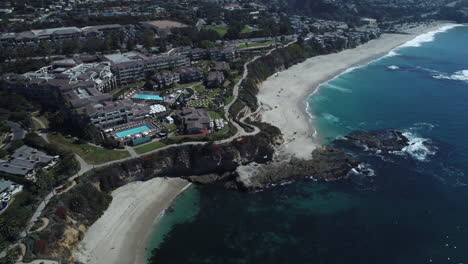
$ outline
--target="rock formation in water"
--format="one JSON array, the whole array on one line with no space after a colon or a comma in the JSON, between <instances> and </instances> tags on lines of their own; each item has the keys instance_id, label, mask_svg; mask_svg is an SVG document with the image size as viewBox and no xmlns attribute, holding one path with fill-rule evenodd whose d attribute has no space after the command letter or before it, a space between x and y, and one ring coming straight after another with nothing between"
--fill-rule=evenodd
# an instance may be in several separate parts
<instances>
[{"instance_id":1,"label":"rock formation in water","mask_svg":"<svg viewBox=\"0 0 468 264\"><path fill-rule=\"evenodd\" d=\"M374 150L378 150L386 153L396 151L401 151L405 147L409 145L409 141L407 137L401 132L396 130L386 130L382 131L378 131L366 132L361 131L355 132L345 136L345 139L360 147L362 147Z\"/></svg>"}]
</instances>

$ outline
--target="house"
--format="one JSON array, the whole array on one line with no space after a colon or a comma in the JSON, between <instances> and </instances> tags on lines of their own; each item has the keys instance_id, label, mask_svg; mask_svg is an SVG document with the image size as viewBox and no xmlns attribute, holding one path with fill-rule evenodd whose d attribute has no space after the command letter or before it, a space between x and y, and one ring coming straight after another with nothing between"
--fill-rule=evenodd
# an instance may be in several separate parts
<instances>
[{"instance_id":1,"label":"house","mask_svg":"<svg viewBox=\"0 0 468 264\"><path fill-rule=\"evenodd\" d=\"M225 78L223 72L217 71L212 71L208 73L208 74L206 82L206 86L209 88L217 88L221 87L223 83Z\"/></svg>"},{"instance_id":2,"label":"house","mask_svg":"<svg viewBox=\"0 0 468 264\"><path fill-rule=\"evenodd\" d=\"M184 133L189 135L200 134L205 130L209 130L211 121L207 111L206 110L190 108L191 107L187 107L182 110L176 113L177 118L182 124L184 128Z\"/></svg>"},{"instance_id":3,"label":"house","mask_svg":"<svg viewBox=\"0 0 468 264\"><path fill-rule=\"evenodd\" d=\"M23 186L7 180L4 180L0 179L0 212L2 208L3 210L4 208L4 204L3 207L1 202L6 203L11 200L11 196L22 191L23 187Z\"/></svg>"},{"instance_id":4,"label":"house","mask_svg":"<svg viewBox=\"0 0 468 264\"><path fill-rule=\"evenodd\" d=\"M27 178L33 177L37 169L42 165L46 165L57 160L58 156L54 157L46 155L45 153L38 150L25 145L23 145L14 152L11 156L9 161L2 161L0 164L0 172L10 174L24 176Z\"/></svg>"}]
</instances>

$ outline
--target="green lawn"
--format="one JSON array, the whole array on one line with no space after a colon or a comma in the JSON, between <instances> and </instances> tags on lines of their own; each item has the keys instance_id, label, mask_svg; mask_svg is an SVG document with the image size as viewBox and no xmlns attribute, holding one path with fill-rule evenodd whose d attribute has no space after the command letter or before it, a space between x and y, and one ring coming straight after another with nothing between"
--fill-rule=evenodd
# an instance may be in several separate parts
<instances>
[{"instance_id":1,"label":"green lawn","mask_svg":"<svg viewBox=\"0 0 468 264\"><path fill-rule=\"evenodd\" d=\"M249 33L255 31L253 30L249 27L245 26L241 31L240 33Z\"/></svg>"},{"instance_id":2,"label":"green lawn","mask_svg":"<svg viewBox=\"0 0 468 264\"><path fill-rule=\"evenodd\" d=\"M190 87L197 85L201 83L202 82L198 81L196 82L181 84L179 83L174 86L174 89L177 89L175 90L180 89Z\"/></svg>"},{"instance_id":3,"label":"green lawn","mask_svg":"<svg viewBox=\"0 0 468 264\"><path fill-rule=\"evenodd\" d=\"M177 125L173 124L164 124L164 125L167 129L169 132L173 132L173 131L177 130Z\"/></svg>"},{"instance_id":4,"label":"green lawn","mask_svg":"<svg viewBox=\"0 0 468 264\"><path fill-rule=\"evenodd\" d=\"M258 47L269 46L275 43L275 41L273 40L271 41L257 43L245 44L241 44L236 47L240 48L245 48Z\"/></svg>"},{"instance_id":5,"label":"green lawn","mask_svg":"<svg viewBox=\"0 0 468 264\"><path fill-rule=\"evenodd\" d=\"M206 89L206 87L204 85L200 84L201 85L197 85L194 87L195 91L197 91L199 93L203 93Z\"/></svg>"},{"instance_id":6,"label":"green lawn","mask_svg":"<svg viewBox=\"0 0 468 264\"><path fill-rule=\"evenodd\" d=\"M214 132L215 137L216 136L220 136L226 134L229 130L229 125L225 125L221 130Z\"/></svg>"},{"instance_id":7,"label":"green lawn","mask_svg":"<svg viewBox=\"0 0 468 264\"><path fill-rule=\"evenodd\" d=\"M212 30L217 32L220 37L224 37L225 33L226 34L228 30L228 28L224 26L205 26L204 29L207 30Z\"/></svg>"},{"instance_id":8,"label":"green lawn","mask_svg":"<svg viewBox=\"0 0 468 264\"><path fill-rule=\"evenodd\" d=\"M209 115L211 119L221 119L223 118L221 114L217 112L213 111L209 111Z\"/></svg>"},{"instance_id":9,"label":"green lawn","mask_svg":"<svg viewBox=\"0 0 468 264\"><path fill-rule=\"evenodd\" d=\"M166 146L167 145L163 143L158 141L156 141L137 147L134 148L136 152L136 153L141 154L155 150Z\"/></svg>"},{"instance_id":10,"label":"green lawn","mask_svg":"<svg viewBox=\"0 0 468 264\"><path fill-rule=\"evenodd\" d=\"M234 98L233 96L230 96L225 99L225 103L226 105L230 103L231 103Z\"/></svg>"},{"instance_id":11,"label":"green lawn","mask_svg":"<svg viewBox=\"0 0 468 264\"><path fill-rule=\"evenodd\" d=\"M68 139L64 137L60 134L49 134L48 138L51 143L61 148L72 152L78 155L82 158L89 164L96 165L105 163L110 161L122 159L130 157L130 154L126 151L109 150L93 146L86 144L77 144L73 143L72 139Z\"/></svg>"}]
</instances>

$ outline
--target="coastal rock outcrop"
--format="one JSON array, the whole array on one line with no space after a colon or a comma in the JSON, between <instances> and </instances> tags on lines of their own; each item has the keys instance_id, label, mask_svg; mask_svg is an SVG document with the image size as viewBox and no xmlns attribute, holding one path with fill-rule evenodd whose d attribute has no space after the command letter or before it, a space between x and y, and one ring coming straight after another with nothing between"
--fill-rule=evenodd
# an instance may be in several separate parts
<instances>
[{"instance_id":1,"label":"coastal rock outcrop","mask_svg":"<svg viewBox=\"0 0 468 264\"><path fill-rule=\"evenodd\" d=\"M290 181L308 178L324 181L331 181L349 178L351 170L359 171L365 174L367 172L358 167L361 161L355 157L343 151L330 147L326 146L318 148L313 151L311 160L305 160L293 158L287 161L272 163L265 165L260 165L255 163L245 166L238 167L236 171L238 175L236 179L237 186L241 189L251 191L256 190Z\"/></svg>"},{"instance_id":2,"label":"coastal rock outcrop","mask_svg":"<svg viewBox=\"0 0 468 264\"><path fill-rule=\"evenodd\" d=\"M377 150L385 153L396 151L401 151L405 147L409 145L409 140L402 132L395 130L386 130L382 131L378 131L366 132L362 131L354 132L344 137L347 140L357 146L367 149Z\"/></svg>"}]
</instances>

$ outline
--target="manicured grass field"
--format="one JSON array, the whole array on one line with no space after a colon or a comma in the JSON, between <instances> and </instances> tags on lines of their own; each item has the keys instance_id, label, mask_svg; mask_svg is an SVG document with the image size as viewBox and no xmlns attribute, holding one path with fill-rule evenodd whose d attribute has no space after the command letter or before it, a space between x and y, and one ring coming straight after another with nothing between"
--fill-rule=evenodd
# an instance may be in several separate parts
<instances>
[{"instance_id":1,"label":"manicured grass field","mask_svg":"<svg viewBox=\"0 0 468 264\"><path fill-rule=\"evenodd\" d=\"M222 119L222 117L220 113L213 111L209 111L209 115L211 119Z\"/></svg>"},{"instance_id":2,"label":"manicured grass field","mask_svg":"<svg viewBox=\"0 0 468 264\"><path fill-rule=\"evenodd\" d=\"M155 150L166 146L167 145L163 143L158 141L156 141L151 143L150 143L137 147L134 148L137 154L141 154Z\"/></svg>"},{"instance_id":3,"label":"manicured grass field","mask_svg":"<svg viewBox=\"0 0 468 264\"><path fill-rule=\"evenodd\" d=\"M226 134L229 130L229 126L227 125L225 125L221 130L214 132L215 137L216 136L220 136Z\"/></svg>"},{"instance_id":4,"label":"manicured grass field","mask_svg":"<svg viewBox=\"0 0 468 264\"><path fill-rule=\"evenodd\" d=\"M207 30L212 30L217 32L220 37L225 37L223 36L227 33L228 29L227 27L221 26L205 26L204 29Z\"/></svg>"},{"instance_id":5,"label":"manicured grass field","mask_svg":"<svg viewBox=\"0 0 468 264\"><path fill-rule=\"evenodd\" d=\"M253 30L249 27L245 26L241 31L241 33L249 33L255 31Z\"/></svg>"},{"instance_id":6,"label":"manicured grass field","mask_svg":"<svg viewBox=\"0 0 468 264\"><path fill-rule=\"evenodd\" d=\"M256 43L247 44L243 44L236 46L239 48L245 48L258 47L269 46L275 43L275 41L273 40L271 41Z\"/></svg>"},{"instance_id":7,"label":"manicured grass field","mask_svg":"<svg viewBox=\"0 0 468 264\"><path fill-rule=\"evenodd\" d=\"M112 161L126 158L131 156L127 151L123 151L111 150L101 148L86 144L75 144L72 140L74 139L68 139L64 137L60 134L49 134L48 138L51 143L61 148L72 152L78 155L82 158L89 164L96 165L101 164Z\"/></svg>"}]
</instances>

